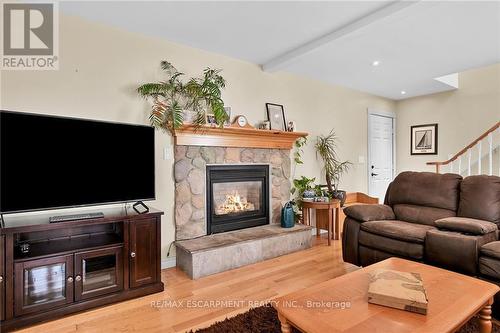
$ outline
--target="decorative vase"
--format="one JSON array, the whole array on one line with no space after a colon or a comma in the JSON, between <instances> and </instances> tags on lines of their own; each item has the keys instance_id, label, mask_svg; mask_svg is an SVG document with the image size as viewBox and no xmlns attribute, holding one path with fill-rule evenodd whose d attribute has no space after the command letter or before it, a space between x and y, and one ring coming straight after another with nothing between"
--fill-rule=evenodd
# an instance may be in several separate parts
<instances>
[{"instance_id":1,"label":"decorative vase","mask_svg":"<svg viewBox=\"0 0 500 333\"><path fill-rule=\"evenodd\" d=\"M311 189L312 190L305 190L303 193L303 198L308 199L314 198L315 196L315 191Z\"/></svg>"},{"instance_id":2,"label":"decorative vase","mask_svg":"<svg viewBox=\"0 0 500 333\"><path fill-rule=\"evenodd\" d=\"M344 204L346 200L346 191L342 190L332 191L332 198L340 200L340 203L341 207L345 205Z\"/></svg>"}]
</instances>

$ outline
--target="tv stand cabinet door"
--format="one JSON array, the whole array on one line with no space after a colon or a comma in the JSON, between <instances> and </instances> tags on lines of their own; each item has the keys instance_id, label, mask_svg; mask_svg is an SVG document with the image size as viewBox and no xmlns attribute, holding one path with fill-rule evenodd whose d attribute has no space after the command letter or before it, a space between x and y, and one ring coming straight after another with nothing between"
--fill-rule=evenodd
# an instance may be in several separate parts
<instances>
[{"instance_id":1,"label":"tv stand cabinet door","mask_svg":"<svg viewBox=\"0 0 500 333\"><path fill-rule=\"evenodd\" d=\"M75 301L80 301L112 293L118 292L123 290L123 246L116 246L107 248L76 253L75 256Z\"/></svg>"},{"instance_id":2,"label":"tv stand cabinet door","mask_svg":"<svg viewBox=\"0 0 500 333\"><path fill-rule=\"evenodd\" d=\"M48 310L54 308L60 307L74 302L73 291L74 291L73 262L73 255L64 255L15 263L15 279L14 284L15 306L15 316L19 316L31 313Z\"/></svg>"},{"instance_id":3,"label":"tv stand cabinet door","mask_svg":"<svg viewBox=\"0 0 500 333\"><path fill-rule=\"evenodd\" d=\"M147 219L139 219L129 222L130 239L129 252L130 288L134 288L139 287L157 282L158 259L158 249L160 245L157 236L159 231L157 227L157 218L151 218Z\"/></svg>"}]
</instances>

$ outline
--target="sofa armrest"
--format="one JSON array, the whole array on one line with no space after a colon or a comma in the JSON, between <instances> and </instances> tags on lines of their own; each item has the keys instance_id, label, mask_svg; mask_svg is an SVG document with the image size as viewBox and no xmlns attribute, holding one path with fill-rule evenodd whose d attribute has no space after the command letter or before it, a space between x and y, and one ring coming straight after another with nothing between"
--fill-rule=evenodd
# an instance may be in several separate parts
<instances>
[{"instance_id":1,"label":"sofa armrest","mask_svg":"<svg viewBox=\"0 0 500 333\"><path fill-rule=\"evenodd\" d=\"M461 217L449 217L441 219L435 221L435 224L439 229L464 233L475 235L482 235L497 231L497 224L487 221L469 218Z\"/></svg>"},{"instance_id":2,"label":"sofa armrest","mask_svg":"<svg viewBox=\"0 0 500 333\"><path fill-rule=\"evenodd\" d=\"M377 220L394 220L395 218L394 212L390 206L380 204L374 205L368 204L370 205L355 205L344 208L344 213L348 216L356 220L361 222L365 222Z\"/></svg>"}]
</instances>

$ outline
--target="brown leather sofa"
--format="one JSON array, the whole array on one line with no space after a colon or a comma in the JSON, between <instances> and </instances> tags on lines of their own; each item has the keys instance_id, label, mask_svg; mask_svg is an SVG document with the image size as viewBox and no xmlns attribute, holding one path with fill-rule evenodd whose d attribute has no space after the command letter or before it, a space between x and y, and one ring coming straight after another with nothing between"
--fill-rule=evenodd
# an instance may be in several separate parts
<instances>
[{"instance_id":1,"label":"brown leather sofa","mask_svg":"<svg viewBox=\"0 0 500 333\"><path fill-rule=\"evenodd\" d=\"M500 177L492 176L472 176L464 178L455 174L441 174L422 172L403 172L397 176L388 188L383 205L361 205L344 208L345 218L342 244L344 261L360 266L365 266L395 256L431 264L470 275L477 276L500 283L500 241L498 241L498 227L500 223Z\"/></svg>"}]
</instances>

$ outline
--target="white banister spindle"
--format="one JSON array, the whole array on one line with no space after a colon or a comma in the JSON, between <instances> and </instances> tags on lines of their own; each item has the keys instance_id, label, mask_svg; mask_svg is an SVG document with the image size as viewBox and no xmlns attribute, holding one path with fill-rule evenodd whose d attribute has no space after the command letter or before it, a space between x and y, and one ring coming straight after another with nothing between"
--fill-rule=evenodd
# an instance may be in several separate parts
<instances>
[{"instance_id":1,"label":"white banister spindle","mask_svg":"<svg viewBox=\"0 0 500 333\"><path fill-rule=\"evenodd\" d=\"M458 174L461 175L462 167L462 156L460 155L458 159L459 159L458 168Z\"/></svg>"},{"instance_id":2,"label":"white banister spindle","mask_svg":"<svg viewBox=\"0 0 500 333\"><path fill-rule=\"evenodd\" d=\"M482 139L478 144L478 175L482 174Z\"/></svg>"},{"instance_id":3,"label":"white banister spindle","mask_svg":"<svg viewBox=\"0 0 500 333\"><path fill-rule=\"evenodd\" d=\"M471 174L471 154L472 156L471 152L471 148L469 148L468 151L468 162L467 175L470 176Z\"/></svg>"},{"instance_id":4,"label":"white banister spindle","mask_svg":"<svg viewBox=\"0 0 500 333\"><path fill-rule=\"evenodd\" d=\"M491 132L488 136L488 140L489 150L488 149L489 156L488 160L489 166L489 175L492 175L493 173L493 136Z\"/></svg>"},{"instance_id":5,"label":"white banister spindle","mask_svg":"<svg viewBox=\"0 0 500 333\"><path fill-rule=\"evenodd\" d=\"M452 173L454 172L454 162L453 159L450 163L450 168L449 172ZM448 160L452 160L450 159L454 156L451 154L448 155Z\"/></svg>"}]
</instances>

